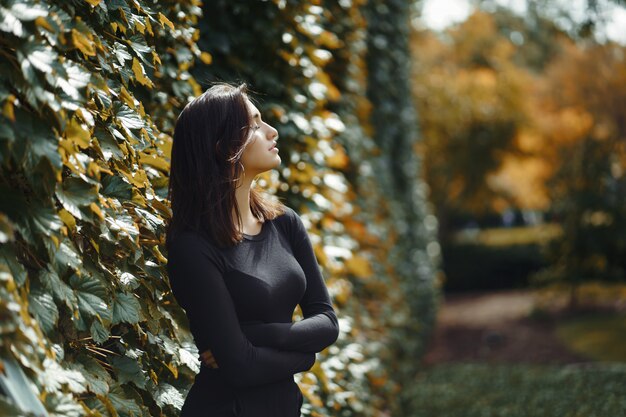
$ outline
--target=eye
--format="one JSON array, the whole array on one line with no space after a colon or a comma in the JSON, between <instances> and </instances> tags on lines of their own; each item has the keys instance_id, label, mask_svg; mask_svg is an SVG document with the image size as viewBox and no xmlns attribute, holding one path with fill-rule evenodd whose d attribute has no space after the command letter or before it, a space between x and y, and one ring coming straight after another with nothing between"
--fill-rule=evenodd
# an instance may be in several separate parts
<instances>
[{"instance_id":1,"label":"eye","mask_svg":"<svg viewBox=\"0 0 626 417\"><path fill-rule=\"evenodd\" d=\"M256 130L260 128L260 125L258 124L252 127L254 128L252 129Z\"/></svg>"}]
</instances>

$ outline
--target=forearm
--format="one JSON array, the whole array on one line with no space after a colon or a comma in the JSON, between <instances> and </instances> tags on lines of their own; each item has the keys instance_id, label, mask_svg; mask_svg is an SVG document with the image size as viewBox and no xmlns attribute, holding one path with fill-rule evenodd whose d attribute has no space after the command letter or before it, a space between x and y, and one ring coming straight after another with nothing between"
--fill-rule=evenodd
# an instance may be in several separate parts
<instances>
[{"instance_id":1,"label":"forearm","mask_svg":"<svg viewBox=\"0 0 626 417\"><path fill-rule=\"evenodd\" d=\"M256 346L263 346L272 347L277 349L297 351L302 352L320 352L328 346L335 342L338 332L338 322L333 310L316 314L299 321L291 323L281 323L277 322L269 323L242 323L242 330L250 342Z\"/></svg>"}]
</instances>

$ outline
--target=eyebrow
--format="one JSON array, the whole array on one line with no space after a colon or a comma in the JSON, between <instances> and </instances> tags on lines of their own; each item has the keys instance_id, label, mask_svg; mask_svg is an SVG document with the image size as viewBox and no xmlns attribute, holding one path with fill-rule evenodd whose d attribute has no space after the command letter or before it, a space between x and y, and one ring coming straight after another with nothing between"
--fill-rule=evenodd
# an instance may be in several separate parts
<instances>
[{"instance_id":1,"label":"eyebrow","mask_svg":"<svg viewBox=\"0 0 626 417\"><path fill-rule=\"evenodd\" d=\"M253 118L251 119L260 118L260 114L259 113L255 113L252 117Z\"/></svg>"}]
</instances>

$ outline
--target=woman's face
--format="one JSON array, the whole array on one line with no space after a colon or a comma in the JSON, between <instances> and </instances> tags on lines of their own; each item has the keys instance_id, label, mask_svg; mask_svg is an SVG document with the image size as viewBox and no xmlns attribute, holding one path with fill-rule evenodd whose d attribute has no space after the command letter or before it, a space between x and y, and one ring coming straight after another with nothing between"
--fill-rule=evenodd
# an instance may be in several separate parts
<instances>
[{"instance_id":1,"label":"woman's face","mask_svg":"<svg viewBox=\"0 0 626 417\"><path fill-rule=\"evenodd\" d=\"M246 176L256 176L256 175L279 166L281 162L277 147L274 147L278 134L277 130L262 120L259 110L246 97L246 101L252 118L250 121L250 139L241 156L241 162L244 167Z\"/></svg>"}]
</instances>

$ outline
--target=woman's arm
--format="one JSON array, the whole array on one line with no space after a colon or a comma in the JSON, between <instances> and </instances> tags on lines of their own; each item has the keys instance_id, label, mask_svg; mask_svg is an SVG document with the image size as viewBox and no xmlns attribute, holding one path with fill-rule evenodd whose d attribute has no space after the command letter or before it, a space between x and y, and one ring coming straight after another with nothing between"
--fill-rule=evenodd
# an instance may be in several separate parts
<instances>
[{"instance_id":1,"label":"woman's arm","mask_svg":"<svg viewBox=\"0 0 626 417\"><path fill-rule=\"evenodd\" d=\"M256 347L246 338L241 329L232 299L222 277L218 253L207 242L193 234L186 233L181 235L169 246L167 266L171 287L178 302L186 311L192 328L200 329L221 371L232 384L238 386L253 386L278 381L311 368L315 361L315 353L283 351L266 347Z\"/></svg>"},{"instance_id":2,"label":"woman's arm","mask_svg":"<svg viewBox=\"0 0 626 417\"><path fill-rule=\"evenodd\" d=\"M296 212L289 208L287 214L290 218L290 238L293 254L305 273L307 284L305 293L299 304L303 313L303 320L291 323L249 323L241 326L249 341L258 346L269 346L281 349L305 352L319 352L336 341L339 333L339 324L334 310L309 237L305 227Z\"/></svg>"}]
</instances>

